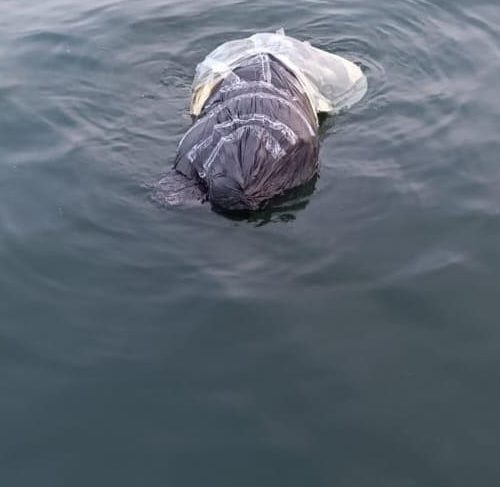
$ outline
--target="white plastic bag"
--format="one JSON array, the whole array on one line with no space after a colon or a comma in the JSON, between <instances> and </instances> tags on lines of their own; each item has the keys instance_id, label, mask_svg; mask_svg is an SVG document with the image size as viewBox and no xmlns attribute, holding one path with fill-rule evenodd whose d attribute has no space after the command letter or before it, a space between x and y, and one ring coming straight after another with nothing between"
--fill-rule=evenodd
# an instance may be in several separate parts
<instances>
[{"instance_id":1,"label":"white plastic bag","mask_svg":"<svg viewBox=\"0 0 500 487\"><path fill-rule=\"evenodd\" d=\"M199 115L214 86L228 75L247 58L260 53L272 54L290 69L298 79L316 112L333 112L352 106L363 97L367 89L367 80L360 68L350 61L312 46L307 42L303 42L288 36L282 30L275 33L259 33L247 38L224 43L209 54L197 67L193 85L193 93L191 107L191 115Z\"/></svg>"}]
</instances>

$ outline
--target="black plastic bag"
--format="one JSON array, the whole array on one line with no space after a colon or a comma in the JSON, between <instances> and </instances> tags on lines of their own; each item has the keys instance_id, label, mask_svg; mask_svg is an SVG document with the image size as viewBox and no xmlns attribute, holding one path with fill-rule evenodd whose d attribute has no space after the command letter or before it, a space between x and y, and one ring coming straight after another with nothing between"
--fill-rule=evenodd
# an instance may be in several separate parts
<instances>
[{"instance_id":1,"label":"black plastic bag","mask_svg":"<svg viewBox=\"0 0 500 487\"><path fill-rule=\"evenodd\" d=\"M272 198L307 182L318 172L318 123L316 113L296 76L280 61L268 53L261 53L247 59L214 87L201 112L195 119L193 125L180 142L174 167L181 174L198 182L212 204L221 210L254 210L262 207Z\"/></svg>"}]
</instances>

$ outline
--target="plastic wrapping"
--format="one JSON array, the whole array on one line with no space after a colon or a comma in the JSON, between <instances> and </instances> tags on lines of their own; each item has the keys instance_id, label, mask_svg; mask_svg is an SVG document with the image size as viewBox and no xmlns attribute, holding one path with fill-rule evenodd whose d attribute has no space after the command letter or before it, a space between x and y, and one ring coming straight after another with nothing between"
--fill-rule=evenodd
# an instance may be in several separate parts
<instances>
[{"instance_id":1,"label":"plastic wrapping","mask_svg":"<svg viewBox=\"0 0 500 487\"><path fill-rule=\"evenodd\" d=\"M317 113L329 112L350 106L361 98L366 90L366 79L357 66L341 57L321 51L307 44L278 33L274 34L257 34L247 39L225 43L211 53L197 68L193 86L193 95L191 107L194 123L180 141L174 167L177 172L197 183L213 206L225 210L253 210L261 208L273 198L309 181L318 173L319 125Z\"/></svg>"},{"instance_id":2,"label":"plastic wrapping","mask_svg":"<svg viewBox=\"0 0 500 487\"><path fill-rule=\"evenodd\" d=\"M214 50L197 67L193 85L193 95L191 105L191 112L195 117L200 113L206 100L216 84L229 75L246 59L260 53L268 53L278 59L293 72L301 84L315 112L331 112L350 107L363 97L367 89L366 78L359 67L353 63L341 57L311 46L309 42L303 42L288 36L282 30L275 33L259 33L247 38L226 42Z\"/></svg>"}]
</instances>

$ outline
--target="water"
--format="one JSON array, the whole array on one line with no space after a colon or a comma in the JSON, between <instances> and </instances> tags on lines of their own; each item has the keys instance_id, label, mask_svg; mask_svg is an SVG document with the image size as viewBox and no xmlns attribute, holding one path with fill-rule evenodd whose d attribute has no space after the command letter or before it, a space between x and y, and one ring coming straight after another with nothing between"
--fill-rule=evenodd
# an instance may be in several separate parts
<instances>
[{"instance_id":1,"label":"water","mask_svg":"<svg viewBox=\"0 0 500 487\"><path fill-rule=\"evenodd\" d=\"M324 1L207 1L5 0L0 3L0 363L0 482L6 486L289 486L490 486L500 483L500 408L499 245L500 232L499 97L500 10L494 0ZM369 91L365 99L348 112L326 122L321 150L321 176L313 193L297 199L279 211L246 220L230 220L203 207L163 209L153 202L148 187L172 162L178 140L190 123L187 113L190 83L197 61L224 40L282 27L290 34L360 63L368 76Z\"/></svg>"}]
</instances>

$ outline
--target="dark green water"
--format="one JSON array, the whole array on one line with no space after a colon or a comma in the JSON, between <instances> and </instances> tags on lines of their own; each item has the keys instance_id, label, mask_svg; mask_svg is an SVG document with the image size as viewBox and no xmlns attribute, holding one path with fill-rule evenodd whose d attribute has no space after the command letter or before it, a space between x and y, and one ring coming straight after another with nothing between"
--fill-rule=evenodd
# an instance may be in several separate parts
<instances>
[{"instance_id":1,"label":"dark green water","mask_svg":"<svg viewBox=\"0 0 500 487\"><path fill-rule=\"evenodd\" d=\"M2 0L0 12L0 486L190 486L491 487L500 484L500 261L498 250L500 239L500 8L494 0L322 1L149 1ZM321 151L321 176L313 193L279 212L248 221L231 221L206 207L165 209L153 204L148 186L172 163L177 142L190 123L187 113L190 84L196 63L222 41L281 27L291 34L360 63L369 78L369 93L353 110L327 121Z\"/></svg>"}]
</instances>

